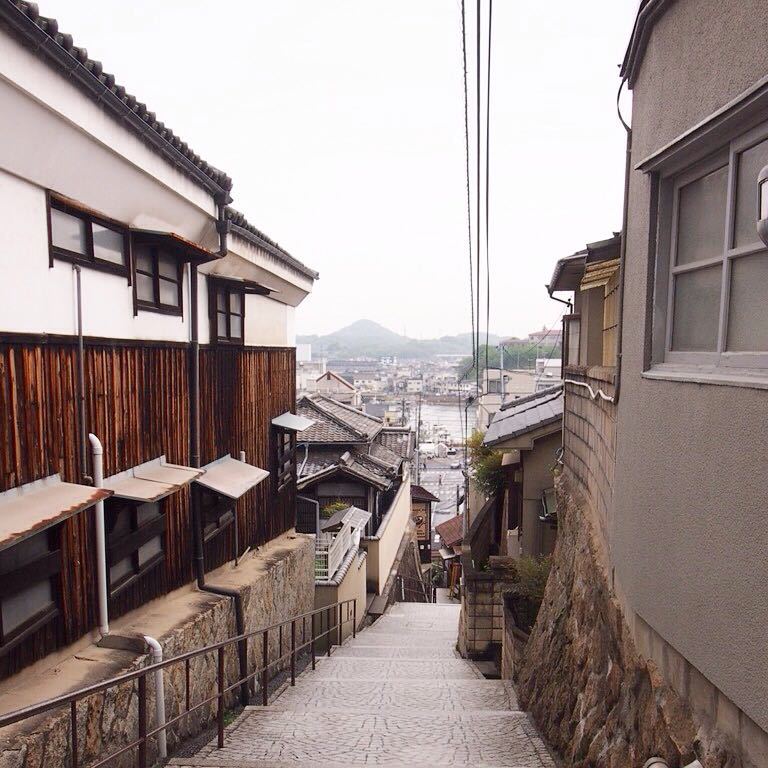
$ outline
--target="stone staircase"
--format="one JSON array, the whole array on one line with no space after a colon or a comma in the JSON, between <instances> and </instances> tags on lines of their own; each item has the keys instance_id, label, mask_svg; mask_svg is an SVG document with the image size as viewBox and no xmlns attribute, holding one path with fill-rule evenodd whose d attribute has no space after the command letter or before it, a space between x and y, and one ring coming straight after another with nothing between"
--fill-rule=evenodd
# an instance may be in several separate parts
<instances>
[{"instance_id":1,"label":"stone staircase","mask_svg":"<svg viewBox=\"0 0 768 768\"><path fill-rule=\"evenodd\" d=\"M340 768L348 766L470 766L474 768L552 768L556 765L527 715L519 711L513 687L508 681L485 680L475 666L455 653L459 607L435 604L405 603L397 604L371 626L326 658L318 658L316 671L307 670L267 707L248 707L227 730L225 748L218 750L214 740L194 757L171 760L171 765L207 768Z\"/></svg>"}]
</instances>

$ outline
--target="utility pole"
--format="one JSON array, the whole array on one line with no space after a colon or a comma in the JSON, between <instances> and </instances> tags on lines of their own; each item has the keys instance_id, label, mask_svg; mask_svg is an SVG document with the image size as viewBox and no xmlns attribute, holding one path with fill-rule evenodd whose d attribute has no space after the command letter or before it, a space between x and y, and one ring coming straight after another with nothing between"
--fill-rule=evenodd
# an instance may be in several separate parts
<instances>
[{"instance_id":1,"label":"utility pole","mask_svg":"<svg viewBox=\"0 0 768 768\"><path fill-rule=\"evenodd\" d=\"M505 384L504 361L504 345L502 342L500 345L500 375L501 381L500 385L501 399L501 405L504 405L505 401Z\"/></svg>"}]
</instances>

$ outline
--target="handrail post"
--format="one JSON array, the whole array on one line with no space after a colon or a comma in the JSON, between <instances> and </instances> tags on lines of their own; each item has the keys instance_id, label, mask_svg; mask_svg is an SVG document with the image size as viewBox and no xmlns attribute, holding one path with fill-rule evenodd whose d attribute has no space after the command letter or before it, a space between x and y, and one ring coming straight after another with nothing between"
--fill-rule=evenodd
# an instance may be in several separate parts
<instances>
[{"instance_id":1,"label":"handrail post","mask_svg":"<svg viewBox=\"0 0 768 768\"><path fill-rule=\"evenodd\" d=\"M147 764L147 712L146 689L146 676L145 674L138 677L138 733L139 737L137 762L138 768L146 768Z\"/></svg>"},{"instance_id":2,"label":"handrail post","mask_svg":"<svg viewBox=\"0 0 768 768\"><path fill-rule=\"evenodd\" d=\"M72 768L78 768L78 748L77 725L77 714L76 701L72 701L70 705L71 719L71 734L72 756Z\"/></svg>"},{"instance_id":3,"label":"handrail post","mask_svg":"<svg viewBox=\"0 0 768 768\"><path fill-rule=\"evenodd\" d=\"M262 640L262 664L263 664L261 685L262 685L262 706L268 706L268 630L264 630Z\"/></svg>"},{"instance_id":4,"label":"handrail post","mask_svg":"<svg viewBox=\"0 0 768 768\"><path fill-rule=\"evenodd\" d=\"M327 647L327 657L331 657L331 612L332 608L329 606L326 610L326 625L327 629L326 633Z\"/></svg>"},{"instance_id":5,"label":"handrail post","mask_svg":"<svg viewBox=\"0 0 768 768\"><path fill-rule=\"evenodd\" d=\"M357 600L352 600L352 639L354 640L357 636Z\"/></svg>"},{"instance_id":6,"label":"handrail post","mask_svg":"<svg viewBox=\"0 0 768 768\"><path fill-rule=\"evenodd\" d=\"M295 618L291 622L291 656L290 663L291 681L291 685L295 687L295 667L296 655L295 651L296 645L296 631Z\"/></svg>"},{"instance_id":7,"label":"handrail post","mask_svg":"<svg viewBox=\"0 0 768 768\"><path fill-rule=\"evenodd\" d=\"M224 748L224 715L225 711L224 694L225 681L224 680L224 645L218 648L218 669L217 673L218 691L217 732L218 730L218 749Z\"/></svg>"},{"instance_id":8,"label":"handrail post","mask_svg":"<svg viewBox=\"0 0 768 768\"><path fill-rule=\"evenodd\" d=\"M315 613L313 613L311 617L311 641L310 645L311 653L311 660L312 670L315 670L316 666L316 660L315 637Z\"/></svg>"}]
</instances>

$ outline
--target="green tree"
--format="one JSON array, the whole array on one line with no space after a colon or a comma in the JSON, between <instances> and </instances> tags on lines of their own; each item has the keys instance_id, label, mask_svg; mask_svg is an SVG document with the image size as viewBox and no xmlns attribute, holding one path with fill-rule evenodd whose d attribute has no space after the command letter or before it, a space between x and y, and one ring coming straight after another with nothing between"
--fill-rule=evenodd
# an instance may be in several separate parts
<instances>
[{"instance_id":1,"label":"green tree","mask_svg":"<svg viewBox=\"0 0 768 768\"><path fill-rule=\"evenodd\" d=\"M467 442L469 469L476 485L488 498L496 495L501 491L503 484L502 461L502 453L483 445L484 434L476 429Z\"/></svg>"}]
</instances>

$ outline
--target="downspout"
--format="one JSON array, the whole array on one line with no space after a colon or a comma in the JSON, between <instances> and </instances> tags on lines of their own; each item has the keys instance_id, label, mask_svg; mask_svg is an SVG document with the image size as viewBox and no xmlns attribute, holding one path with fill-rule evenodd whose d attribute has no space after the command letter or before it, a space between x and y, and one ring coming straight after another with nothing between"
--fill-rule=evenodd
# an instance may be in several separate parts
<instances>
[{"instance_id":1,"label":"downspout","mask_svg":"<svg viewBox=\"0 0 768 768\"><path fill-rule=\"evenodd\" d=\"M613 400L617 405L620 396L623 349L623 312L625 281L625 265L626 261L629 195L632 153L632 130L622 117L619 102L622 90L626 81L626 77L621 81L617 97L617 111L619 119L626 132L625 169L623 213L619 268L619 289L617 306L618 318L618 329L615 390Z\"/></svg>"},{"instance_id":2,"label":"downspout","mask_svg":"<svg viewBox=\"0 0 768 768\"><path fill-rule=\"evenodd\" d=\"M97 577L99 620L99 630L103 638L109 634L108 599L105 521L104 500L97 501L95 510ZM99 439L93 433L88 435L92 450L93 468L93 485L98 488L103 487L103 448Z\"/></svg>"},{"instance_id":3,"label":"downspout","mask_svg":"<svg viewBox=\"0 0 768 768\"><path fill-rule=\"evenodd\" d=\"M81 478L84 483L91 484L93 479L87 472L87 447L86 410L84 348L84 342L82 316L82 302L81 267L74 263L73 268L76 278L76 306L77 328L77 394L80 437L79 443L80 447L80 470Z\"/></svg>"},{"instance_id":4,"label":"downspout","mask_svg":"<svg viewBox=\"0 0 768 768\"><path fill-rule=\"evenodd\" d=\"M157 733L158 756L161 758L167 758L167 746L165 725L166 723L165 700L165 696L163 668L154 670L155 690L156 727L161 728ZM163 661L163 650L161 644L154 638L144 634L144 639L149 649L152 664L157 664Z\"/></svg>"},{"instance_id":5,"label":"downspout","mask_svg":"<svg viewBox=\"0 0 768 768\"><path fill-rule=\"evenodd\" d=\"M198 300L198 274L196 264L190 264L190 353L191 357L190 372L190 448L191 466L198 469L201 465L200 434L200 370ZM205 572L202 519L200 514L199 491L194 483L191 492L191 511L193 534L195 572L198 590L230 598L234 601L236 630L237 635L245 635L245 621L242 595L236 590L205 584ZM247 676L247 650L245 641L238 643L238 652L241 683L241 704L247 706L249 699ZM222 248L226 249L226 232L220 231L220 254ZM217 223L222 221L224 207L223 203L219 203L219 219Z\"/></svg>"}]
</instances>

